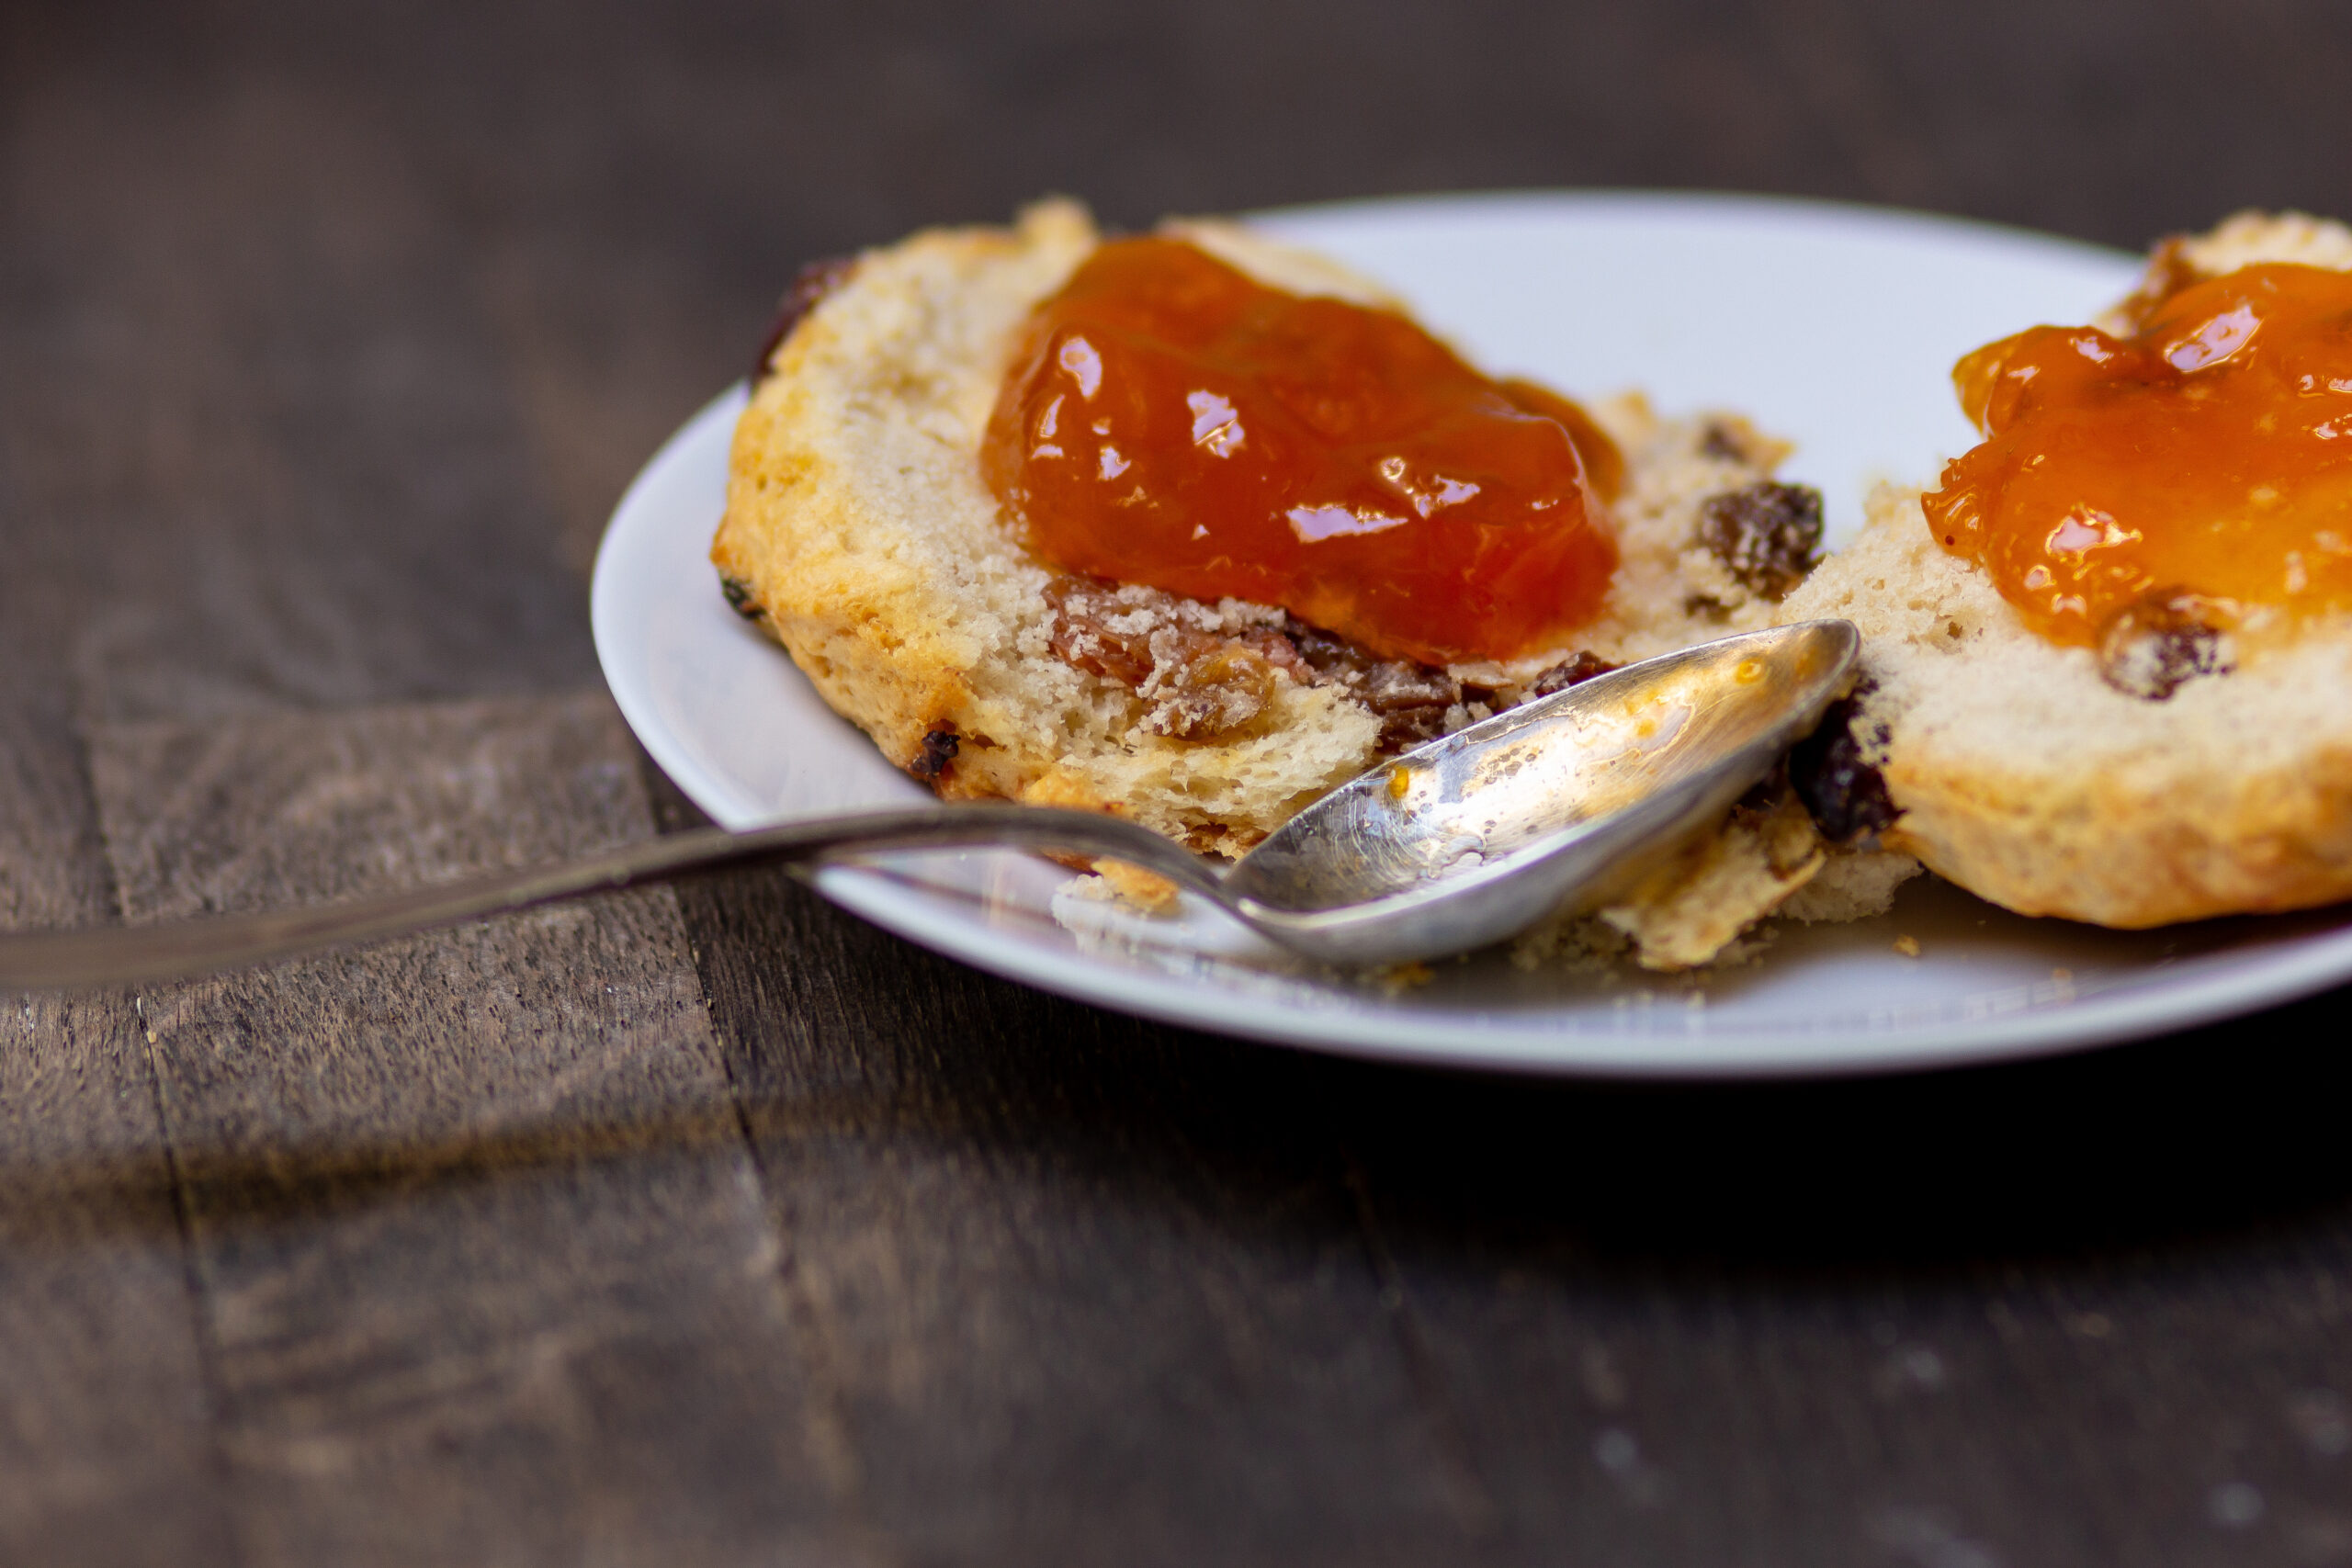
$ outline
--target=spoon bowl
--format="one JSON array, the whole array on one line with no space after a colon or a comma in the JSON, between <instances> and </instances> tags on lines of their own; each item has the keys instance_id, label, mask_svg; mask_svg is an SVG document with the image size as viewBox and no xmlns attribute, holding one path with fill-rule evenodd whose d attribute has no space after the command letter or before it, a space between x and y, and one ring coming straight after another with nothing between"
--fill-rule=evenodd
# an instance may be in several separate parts
<instances>
[{"instance_id":1,"label":"spoon bowl","mask_svg":"<svg viewBox=\"0 0 2352 1568\"><path fill-rule=\"evenodd\" d=\"M1244 857L1222 880L1231 908L1256 929L1293 948L1332 962L1384 963L1463 952L1510 937L1555 909L1597 908L1713 822L1817 722L1846 686L1860 644L1848 621L1815 621L1723 639L1611 671L1424 745L1323 796Z\"/></svg>"},{"instance_id":2,"label":"spoon bowl","mask_svg":"<svg viewBox=\"0 0 2352 1568\"><path fill-rule=\"evenodd\" d=\"M0 989L84 987L191 976L599 892L760 862L817 862L889 850L1001 845L1074 852L1143 866L1210 900L1268 937L1307 956L1336 964L1383 964L1453 954L1507 938L1556 909L1594 908L1713 822L1806 732L1847 685L1860 638L1847 621L1815 621L1724 639L1613 671L1407 752L1317 801L1224 873L1153 831L1101 813L1003 805L934 806L810 818L741 833L717 829L663 837L551 867L340 904L139 927L0 934Z\"/></svg>"}]
</instances>

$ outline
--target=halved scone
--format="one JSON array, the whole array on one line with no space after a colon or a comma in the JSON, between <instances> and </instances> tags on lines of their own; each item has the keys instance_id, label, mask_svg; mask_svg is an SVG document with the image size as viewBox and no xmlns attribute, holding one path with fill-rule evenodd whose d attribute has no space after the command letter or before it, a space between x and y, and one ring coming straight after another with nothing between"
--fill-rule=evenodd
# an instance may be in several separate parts
<instances>
[{"instance_id":1,"label":"halved scone","mask_svg":"<svg viewBox=\"0 0 2352 1568\"><path fill-rule=\"evenodd\" d=\"M1511 660L1433 667L1373 654L1266 604L1201 600L1059 572L1034 556L982 476L978 452L1024 324L1101 242L1080 208L1048 201L1008 227L930 231L834 269L770 355L734 440L727 511L711 552L731 600L786 648L829 703L865 728L890 759L950 797L998 797L1114 811L1204 851L1238 854L1312 799L1396 750L1597 670L1774 621L1781 596L1813 562L1818 499L1770 479L1786 448L1733 414L1660 419L1636 396L1592 409L1625 462L1613 513L1619 563L1600 611L1565 644ZM1165 230L1272 287L1397 309L1382 288L1328 261L1226 222L1180 222ZM1717 876L1705 931L1738 928L1779 903L1819 869L1822 849L1800 814L1739 878ZM1722 943L1691 929L1646 951L1654 962L1696 963Z\"/></svg>"},{"instance_id":2,"label":"halved scone","mask_svg":"<svg viewBox=\"0 0 2352 1568\"><path fill-rule=\"evenodd\" d=\"M1866 681L1843 739L1883 781L1885 840L1972 892L2019 911L2133 929L2222 914L2291 909L2352 898L2352 620L2326 614L2255 636L2259 606L2245 607L2239 629L2179 621L2115 624L2098 646L2067 646L2033 628L1977 563L1948 551L1928 525L1918 492L1884 488L1871 499L1868 527L1786 600L1787 617L1846 616L1864 631ZM2304 217L2245 214L2203 235L2160 246L2140 293L2098 324L2120 333L2153 301L2253 265L2278 261L2352 272L2352 230ZM2151 451L2155 465L2195 464L2196 450Z\"/></svg>"}]
</instances>

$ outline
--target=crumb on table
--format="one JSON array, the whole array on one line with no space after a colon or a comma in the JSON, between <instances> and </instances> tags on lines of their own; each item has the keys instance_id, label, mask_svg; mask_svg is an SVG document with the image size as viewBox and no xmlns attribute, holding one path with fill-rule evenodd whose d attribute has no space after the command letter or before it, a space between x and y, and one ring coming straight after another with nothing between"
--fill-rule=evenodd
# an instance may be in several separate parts
<instances>
[{"instance_id":1,"label":"crumb on table","mask_svg":"<svg viewBox=\"0 0 2352 1568\"><path fill-rule=\"evenodd\" d=\"M1125 863L1104 858L1093 862L1093 870L1121 898L1148 912L1161 913L1172 910L1177 903L1180 890L1173 882L1154 873Z\"/></svg>"}]
</instances>

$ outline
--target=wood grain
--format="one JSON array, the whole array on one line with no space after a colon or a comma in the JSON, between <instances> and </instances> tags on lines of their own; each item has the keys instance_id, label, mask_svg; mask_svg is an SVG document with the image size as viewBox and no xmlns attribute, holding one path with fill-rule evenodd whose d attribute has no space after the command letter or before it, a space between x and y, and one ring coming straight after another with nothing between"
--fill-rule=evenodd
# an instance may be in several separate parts
<instances>
[{"instance_id":1,"label":"wood grain","mask_svg":"<svg viewBox=\"0 0 2352 1568\"><path fill-rule=\"evenodd\" d=\"M73 608L40 660L78 715L172 717L577 686L594 678L580 586L548 538L547 511L515 447L514 419L463 243L419 162L370 105L281 60L236 54L156 17L131 28L141 45L179 51L170 69L125 79L82 52L99 41L82 34L8 73L10 398L20 412L7 436L17 492L53 532L44 587Z\"/></svg>"},{"instance_id":2,"label":"wood grain","mask_svg":"<svg viewBox=\"0 0 2352 1568\"><path fill-rule=\"evenodd\" d=\"M783 1277L860 1459L862 1485L876 1518L913 1561L1385 1562L1458 1556L1488 1529L1489 1504L1425 1404L1356 1227L1351 1195L1296 1064L1219 1042L1161 1032L1045 998L902 949L778 877L681 889L714 992L731 1000L726 1046L746 1100L775 1226L789 1241ZM898 984L845 990L832 978L879 964Z\"/></svg>"},{"instance_id":3,"label":"wood grain","mask_svg":"<svg viewBox=\"0 0 2352 1568\"><path fill-rule=\"evenodd\" d=\"M775 1280L775 1249L671 897L657 891L529 914L247 975L156 990L142 998L165 1120L183 1179L240 1531L254 1562L526 1562L814 1550L829 1542L833 1483L819 1456L826 1436ZM124 910L131 920L353 895L594 848L648 829L633 750L603 696L101 727L92 737L93 773Z\"/></svg>"},{"instance_id":4,"label":"wood grain","mask_svg":"<svg viewBox=\"0 0 2352 1568\"><path fill-rule=\"evenodd\" d=\"M0 1562L198 1562L226 1560L229 1518L217 1495L219 1446L167 1152L128 998L0 997ZM28 897L66 848L1 807L0 875L18 895L0 926L82 924L96 910Z\"/></svg>"},{"instance_id":5,"label":"wood grain","mask_svg":"<svg viewBox=\"0 0 2352 1568\"><path fill-rule=\"evenodd\" d=\"M130 998L0 995L0 1562L78 1561L154 1563L214 1560L225 1545L227 1517L215 1495L218 1449L170 1163ZM61 629L39 578L0 573L0 927L77 927L107 919L108 888L92 801L63 705L39 683L36 643Z\"/></svg>"},{"instance_id":6,"label":"wood grain","mask_svg":"<svg viewBox=\"0 0 2352 1568\"><path fill-rule=\"evenodd\" d=\"M2322 1094L2339 1078L2327 1008L2279 1019L2297 1030L2260 1049L2211 1036L2120 1058L1826 1089L1653 1094L1544 1090L1506 1102L1465 1086L1426 1095L1408 1120L1381 1094L1350 1094L1341 1113L1411 1317L1443 1371L1476 1463L1529 1558L1566 1539L1604 1558L1699 1562L1742 1540L1766 1560L2075 1562L2260 1562L2342 1536L2344 1466L2310 1440L2352 1376L2339 1272L2352 1258L2352 1188L2329 1155L2331 1109L2282 1110L2278 1099ZM2262 1311L2233 1310L2227 1280L2262 1280ZM2247 1078L2217 1090L2208 1066L2233 1054ZM2264 1527L2230 1512L2258 1497Z\"/></svg>"}]
</instances>

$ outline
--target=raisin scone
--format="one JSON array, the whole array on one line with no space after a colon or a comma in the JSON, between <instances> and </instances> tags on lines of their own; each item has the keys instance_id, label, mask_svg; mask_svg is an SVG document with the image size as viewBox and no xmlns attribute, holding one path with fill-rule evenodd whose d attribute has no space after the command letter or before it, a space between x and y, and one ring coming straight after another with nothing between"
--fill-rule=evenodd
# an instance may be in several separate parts
<instances>
[{"instance_id":1,"label":"raisin scone","mask_svg":"<svg viewBox=\"0 0 2352 1568\"><path fill-rule=\"evenodd\" d=\"M1972 472L1961 460L1934 492L1883 488L1870 499L1868 526L1784 602L1787 617L1845 616L1864 632L1864 681L1836 735L1853 763L1858 809L1932 870L2007 908L2124 928L2330 904L2352 894L2352 618L2321 591L2322 554L2352 549L2352 514L2330 515L2324 491L2233 468L2218 479L2241 502L2174 523L2231 587L2188 580L2171 559L2143 566L2160 517L2083 500L2008 524L2022 569L2012 596L1965 547L1951 511ZM2062 442L2096 454L2099 428L2081 421L2149 388L2184 388L2171 443L2138 445L2127 482L2178 497L2205 482L2199 465L2236 464L2254 451L2324 473L2336 434L2329 398L2352 415L2352 379L2277 362L2291 344L2275 300L2327 280L2245 270L2276 263L2352 273L2352 230L2297 215L2241 214L2209 233L2160 245L2139 291L2072 341L2041 340L2052 351L2100 367L2124 352L2154 356L2085 398ZM2284 549L2275 592L2247 584L2262 556L2308 536L2312 550ZM2233 398L2245 404L2234 436L2202 423ZM2262 403L2255 354L2291 407ZM2102 618L2094 589L2141 592ZM2190 293L2205 284L2234 286L2246 299ZM1984 362L2022 388L2018 367L1996 355ZM2318 343L2342 332L2323 321ZM1979 400L2003 395L1981 379ZM2265 528L2301 528L2282 541Z\"/></svg>"},{"instance_id":2,"label":"raisin scone","mask_svg":"<svg viewBox=\"0 0 2352 1568\"><path fill-rule=\"evenodd\" d=\"M1817 558L1818 497L1770 480L1785 447L1732 414L1662 420L1634 396L1592 410L1624 464L1612 513L1619 562L1600 611L1565 645L1516 660L1437 666L1377 654L1266 604L1198 599L1058 571L1032 555L980 471L979 447L1025 322L1101 243L1083 209L1058 200L1029 209L1013 227L935 230L806 276L759 375L733 445L726 513L711 552L730 602L786 649L830 705L865 728L888 758L948 797L996 797L1114 811L1204 852L1238 855L1311 800L1398 750L1618 664L1775 621L1782 598ZM1619 919L1651 931L1643 956L1667 965L1698 962L1815 876L1825 854L1807 820L1769 805L1729 829L1741 874L1715 874L1702 912L1679 907L1671 876ZM1271 288L1401 310L1382 288L1329 261L1226 222L1185 221L1163 230Z\"/></svg>"}]
</instances>

